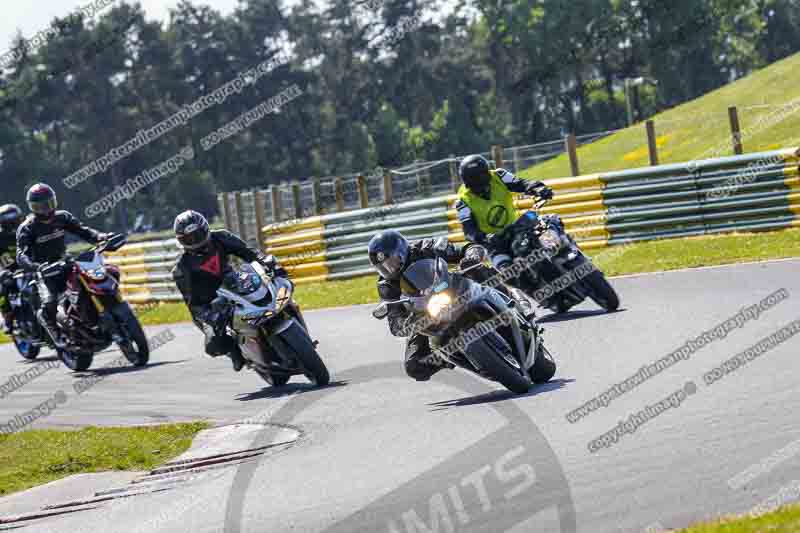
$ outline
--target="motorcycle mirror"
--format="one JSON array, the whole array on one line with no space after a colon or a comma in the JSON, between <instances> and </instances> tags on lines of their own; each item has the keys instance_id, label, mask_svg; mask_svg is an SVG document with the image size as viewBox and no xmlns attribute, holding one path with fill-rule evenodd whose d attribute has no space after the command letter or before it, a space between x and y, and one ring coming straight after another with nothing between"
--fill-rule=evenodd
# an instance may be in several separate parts
<instances>
[{"instance_id":1,"label":"motorcycle mirror","mask_svg":"<svg viewBox=\"0 0 800 533\"><path fill-rule=\"evenodd\" d=\"M388 306L385 304L381 304L372 311L372 316L377 319L381 320L388 316Z\"/></svg>"}]
</instances>

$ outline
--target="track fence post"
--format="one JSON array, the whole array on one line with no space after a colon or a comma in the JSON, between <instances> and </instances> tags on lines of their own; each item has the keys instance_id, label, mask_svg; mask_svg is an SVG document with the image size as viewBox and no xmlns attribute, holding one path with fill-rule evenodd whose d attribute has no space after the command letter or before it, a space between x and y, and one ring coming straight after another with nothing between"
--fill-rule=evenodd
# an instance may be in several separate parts
<instances>
[{"instance_id":1,"label":"track fence post","mask_svg":"<svg viewBox=\"0 0 800 533\"><path fill-rule=\"evenodd\" d=\"M654 122L653 120L646 120L646 128L650 161L650 166L657 166L659 163L658 159L657 146Z\"/></svg>"},{"instance_id":2,"label":"track fence post","mask_svg":"<svg viewBox=\"0 0 800 533\"><path fill-rule=\"evenodd\" d=\"M365 208L369 207L369 203L367 181L365 175L359 174L356 178L357 185L360 204L360 208Z\"/></svg>"},{"instance_id":3,"label":"track fence post","mask_svg":"<svg viewBox=\"0 0 800 533\"><path fill-rule=\"evenodd\" d=\"M295 218L299 219L303 217L302 200L300 184L298 182L294 182L291 186L294 214Z\"/></svg>"},{"instance_id":4,"label":"track fence post","mask_svg":"<svg viewBox=\"0 0 800 533\"><path fill-rule=\"evenodd\" d=\"M565 138L566 150L568 153L569 157L572 176L580 176L577 152L577 141L576 137L574 133L571 133Z\"/></svg>"},{"instance_id":5,"label":"track fence post","mask_svg":"<svg viewBox=\"0 0 800 533\"><path fill-rule=\"evenodd\" d=\"M269 189L271 204L272 216L273 222L279 222L282 217L282 210L280 192L278 185L271 185Z\"/></svg>"},{"instance_id":6,"label":"track fence post","mask_svg":"<svg viewBox=\"0 0 800 533\"><path fill-rule=\"evenodd\" d=\"M732 106L728 109L734 153L737 155L743 155L743 147L738 114L738 110L736 106Z\"/></svg>"},{"instance_id":7,"label":"track fence post","mask_svg":"<svg viewBox=\"0 0 800 533\"><path fill-rule=\"evenodd\" d=\"M323 210L322 205L321 188L321 184L319 178L312 178L312 196L313 210L315 215L321 215Z\"/></svg>"},{"instance_id":8,"label":"track fence post","mask_svg":"<svg viewBox=\"0 0 800 533\"><path fill-rule=\"evenodd\" d=\"M383 180L383 184L384 204L389 205L394 203L393 188L392 177L390 169L384 169Z\"/></svg>"},{"instance_id":9,"label":"track fence post","mask_svg":"<svg viewBox=\"0 0 800 533\"><path fill-rule=\"evenodd\" d=\"M259 250L264 251L266 247L264 235L265 220L264 205L265 197L264 199L263 191L259 190L253 190L253 204L256 222L256 242L257 240Z\"/></svg>"},{"instance_id":10,"label":"track fence post","mask_svg":"<svg viewBox=\"0 0 800 533\"><path fill-rule=\"evenodd\" d=\"M227 230L232 232L234 231L233 224L231 209L230 204L230 194L227 192L223 192L222 195L223 212L225 227Z\"/></svg>"},{"instance_id":11,"label":"track fence post","mask_svg":"<svg viewBox=\"0 0 800 533\"><path fill-rule=\"evenodd\" d=\"M460 179L458 175L457 162L455 154L451 154L450 157L449 167L452 190L456 192L460 189Z\"/></svg>"},{"instance_id":12,"label":"track fence post","mask_svg":"<svg viewBox=\"0 0 800 533\"><path fill-rule=\"evenodd\" d=\"M504 166L503 154L503 150L502 146L498 145L492 145L492 154L495 164L495 168L503 168Z\"/></svg>"},{"instance_id":13,"label":"track fence post","mask_svg":"<svg viewBox=\"0 0 800 533\"><path fill-rule=\"evenodd\" d=\"M337 208L337 211L340 212L344 211L344 194L343 187L342 178L338 177L334 179L335 196Z\"/></svg>"},{"instance_id":14,"label":"track fence post","mask_svg":"<svg viewBox=\"0 0 800 533\"><path fill-rule=\"evenodd\" d=\"M234 194L236 214L237 224L237 233L241 239L246 241L247 239L246 223L244 219L244 213L242 195L241 191L236 191Z\"/></svg>"}]
</instances>

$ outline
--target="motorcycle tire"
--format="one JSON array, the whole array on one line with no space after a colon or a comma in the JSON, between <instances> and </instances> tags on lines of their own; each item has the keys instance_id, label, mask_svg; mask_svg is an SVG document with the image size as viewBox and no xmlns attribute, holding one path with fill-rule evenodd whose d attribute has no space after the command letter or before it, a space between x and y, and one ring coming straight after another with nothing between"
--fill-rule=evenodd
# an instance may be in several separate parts
<instances>
[{"instance_id":1,"label":"motorcycle tire","mask_svg":"<svg viewBox=\"0 0 800 533\"><path fill-rule=\"evenodd\" d=\"M528 392L532 385L530 380L524 375L515 369L500 355L488 344L483 337L472 342L469 346L468 350L470 358L474 360L482 370L504 386L509 390L517 394L523 394Z\"/></svg>"},{"instance_id":2,"label":"motorcycle tire","mask_svg":"<svg viewBox=\"0 0 800 533\"><path fill-rule=\"evenodd\" d=\"M146 365L149 361L150 349L148 340L138 319L127 302L123 302L118 304L112 309L112 313L120 322L130 337L129 342L135 345L135 349L120 346L120 348L127 359L136 367L141 367Z\"/></svg>"},{"instance_id":3,"label":"motorcycle tire","mask_svg":"<svg viewBox=\"0 0 800 533\"><path fill-rule=\"evenodd\" d=\"M92 365L94 353L85 351L58 350L58 356L68 368L74 371L83 371L88 369Z\"/></svg>"},{"instance_id":4,"label":"motorcycle tire","mask_svg":"<svg viewBox=\"0 0 800 533\"><path fill-rule=\"evenodd\" d=\"M601 271L595 270L585 277L584 281L591 290L590 296L593 301L608 312L615 312L619 307L620 303L618 295Z\"/></svg>"},{"instance_id":5,"label":"motorcycle tire","mask_svg":"<svg viewBox=\"0 0 800 533\"><path fill-rule=\"evenodd\" d=\"M35 360L38 356L42 347L34 345L29 342L29 341L17 339L16 337L12 337L16 348L20 355L27 360Z\"/></svg>"},{"instance_id":6,"label":"motorcycle tire","mask_svg":"<svg viewBox=\"0 0 800 533\"><path fill-rule=\"evenodd\" d=\"M274 387L281 387L286 385L290 381L291 376L287 374L271 374L256 369L256 373L260 376L269 384Z\"/></svg>"},{"instance_id":7,"label":"motorcycle tire","mask_svg":"<svg viewBox=\"0 0 800 533\"><path fill-rule=\"evenodd\" d=\"M540 345L533 367L529 370L529 374L534 384L542 384L548 382L555 374L557 366L550 353L544 345Z\"/></svg>"},{"instance_id":8,"label":"motorcycle tire","mask_svg":"<svg viewBox=\"0 0 800 533\"><path fill-rule=\"evenodd\" d=\"M324 386L330 383L330 378L329 371L317 352L312 341L305 330L297 322L293 322L292 326L281 333L277 335L276 339L280 339L289 351L295 355L306 377L314 384L318 386Z\"/></svg>"}]
</instances>

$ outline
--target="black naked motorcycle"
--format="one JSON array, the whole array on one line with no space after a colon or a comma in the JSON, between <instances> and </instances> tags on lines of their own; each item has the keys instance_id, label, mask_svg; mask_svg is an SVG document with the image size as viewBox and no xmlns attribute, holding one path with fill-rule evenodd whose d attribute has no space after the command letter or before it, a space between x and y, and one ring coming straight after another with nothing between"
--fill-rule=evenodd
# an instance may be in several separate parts
<instances>
[{"instance_id":1,"label":"black naked motorcycle","mask_svg":"<svg viewBox=\"0 0 800 533\"><path fill-rule=\"evenodd\" d=\"M68 256L63 260L43 265L37 273L37 283L44 283L45 278L66 272L66 290L58 304L57 325L67 339L65 345L55 346L61 359L68 368L77 371L87 370L91 365L95 354L116 343L127 359L135 366L145 366L149 360L150 349L147 338L138 319L128 303L124 301L119 289L121 272L115 265L105 263L103 256L104 251L116 251L126 244L126 235L114 235L109 239L74 257ZM47 336L51 345L55 342Z\"/></svg>"},{"instance_id":2,"label":"black naked motorcycle","mask_svg":"<svg viewBox=\"0 0 800 533\"><path fill-rule=\"evenodd\" d=\"M293 285L289 280L279 277L271 277L259 262L246 263L226 274L223 285L217 292L218 296L212 303L213 307L219 310L231 319L227 330L240 345L248 366L272 386L283 386L295 375L303 375L315 385L324 386L330 382L329 371L316 350L317 342L311 339L307 325L299 308L293 300Z\"/></svg>"},{"instance_id":3,"label":"black naked motorcycle","mask_svg":"<svg viewBox=\"0 0 800 533\"><path fill-rule=\"evenodd\" d=\"M533 383L546 383L556 372L556 363L544 345L542 337L543 330L514 299L493 288L475 282L466 275L466 270L449 272L447 263L441 258L432 259L428 258L413 262L402 274L403 296L398 300L382 303L372 311L373 317L380 320L387 317L391 306L403 306L412 313L410 330L429 337L432 350L431 357L439 357L461 368L501 384L512 392L519 394L527 392Z\"/></svg>"},{"instance_id":4,"label":"black naked motorcycle","mask_svg":"<svg viewBox=\"0 0 800 533\"><path fill-rule=\"evenodd\" d=\"M616 311L620 304L619 297L603 273L593 265L590 258L586 256L572 237L566 231L560 218L555 215L537 215L536 211L545 205L548 201L539 201L531 210L526 212L499 234L499 238L506 242L514 259L531 257L530 268L525 268L519 278L523 291L542 306L556 313L563 313L582 302L588 297L605 310L611 312Z\"/></svg>"}]
</instances>

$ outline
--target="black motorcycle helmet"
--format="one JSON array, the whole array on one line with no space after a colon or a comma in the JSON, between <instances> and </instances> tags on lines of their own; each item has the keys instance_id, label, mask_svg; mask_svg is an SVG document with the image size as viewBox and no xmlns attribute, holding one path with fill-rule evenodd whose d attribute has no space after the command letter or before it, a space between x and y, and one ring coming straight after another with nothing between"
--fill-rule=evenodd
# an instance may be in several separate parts
<instances>
[{"instance_id":1,"label":"black motorcycle helmet","mask_svg":"<svg viewBox=\"0 0 800 533\"><path fill-rule=\"evenodd\" d=\"M58 205L56 193L50 186L43 183L37 183L28 190L27 197L27 203L30 210L37 218L50 218L54 215Z\"/></svg>"},{"instance_id":2,"label":"black motorcycle helmet","mask_svg":"<svg viewBox=\"0 0 800 533\"><path fill-rule=\"evenodd\" d=\"M375 235L370 241L368 245L369 260L372 265L383 278L389 280L398 279L406 264L409 254L409 242L402 234L394 230L386 230Z\"/></svg>"},{"instance_id":3,"label":"black motorcycle helmet","mask_svg":"<svg viewBox=\"0 0 800 533\"><path fill-rule=\"evenodd\" d=\"M485 158L476 154L465 157L461 162L459 168L459 176L461 180L468 189L477 194L484 196L489 195L491 178L489 171L490 167L489 163Z\"/></svg>"},{"instance_id":4,"label":"black motorcycle helmet","mask_svg":"<svg viewBox=\"0 0 800 533\"><path fill-rule=\"evenodd\" d=\"M16 234L17 229L22 222L24 217L22 210L17 205L11 204L0 206L0 232L7 233Z\"/></svg>"},{"instance_id":5,"label":"black motorcycle helmet","mask_svg":"<svg viewBox=\"0 0 800 533\"><path fill-rule=\"evenodd\" d=\"M174 224L174 230L178 243L184 250L191 251L199 251L205 247L209 243L210 237L210 229L207 219L201 214L195 211L187 210L176 217Z\"/></svg>"}]
</instances>

